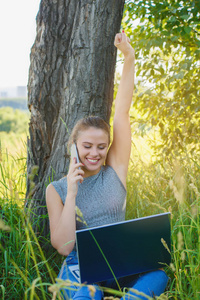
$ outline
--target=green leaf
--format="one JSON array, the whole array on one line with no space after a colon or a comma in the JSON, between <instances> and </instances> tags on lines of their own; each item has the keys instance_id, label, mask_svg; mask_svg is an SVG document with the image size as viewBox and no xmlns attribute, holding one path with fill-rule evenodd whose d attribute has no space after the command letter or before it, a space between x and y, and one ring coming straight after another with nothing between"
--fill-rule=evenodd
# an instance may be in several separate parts
<instances>
[{"instance_id":1,"label":"green leaf","mask_svg":"<svg viewBox=\"0 0 200 300\"><path fill-rule=\"evenodd\" d=\"M200 41L196 41L197 46L200 47Z\"/></svg>"},{"instance_id":2,"label":"green leaf","mask_svg":"<svg viewBox=\"0 0 200 300\"><path fill-rule=\"evenodd\" d=\"M188 20L189 19L189 15L184 15L180 16L181 19Z\"/></svg>"},{"instance_id":3,"label":"green leaf","mask_svg":"<svg viewBox=\"0 0 200 300\"><path fill-rule=\"evenodd\" d=\"M192 30L192 28L188 26L184 26L184 30L187 34L191 34L190 33Z\"/></svg>"},{"instance_id":4,"label":"green leaf","mask_svg":"<svg viewBox=\"0 0 200 300\"><path fill-rule=\"evenodd\" d=\"M177 36L172 36L171 39L172 42L177 41L179 37Z\"/></svg>"},{"instance_id":5,"label":"green leaf","mask_svg":"<svg viewBox=\"0 0 200 300\"><path fill-rule=\"evenodd\" d=\"M172 23L176 22L177 21L176 17L172 16L167 22Z\"/></svg>"}]
</instances>

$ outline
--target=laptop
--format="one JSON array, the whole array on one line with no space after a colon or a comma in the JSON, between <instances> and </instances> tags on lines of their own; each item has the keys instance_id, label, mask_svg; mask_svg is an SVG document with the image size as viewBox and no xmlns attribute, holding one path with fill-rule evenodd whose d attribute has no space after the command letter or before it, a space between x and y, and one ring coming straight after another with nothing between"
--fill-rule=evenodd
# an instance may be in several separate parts
<instances>
[{"instance_id":1,"label":"laptop","mask_svg":"<svg viewBox=\"0 0 200 300\"><path fill-rule=\"evenodd\" d=\"M171 259L170 251L171 247L170 213L164 213L156 215L135 219L117 223L86 229L76 231L76 237L78 260L78 268L74 265L74 275L77 275L77 280L82 283L91 284L107 280L145 272L164 267L165 265L170 263Z\"/></svg>"}]
</instances>

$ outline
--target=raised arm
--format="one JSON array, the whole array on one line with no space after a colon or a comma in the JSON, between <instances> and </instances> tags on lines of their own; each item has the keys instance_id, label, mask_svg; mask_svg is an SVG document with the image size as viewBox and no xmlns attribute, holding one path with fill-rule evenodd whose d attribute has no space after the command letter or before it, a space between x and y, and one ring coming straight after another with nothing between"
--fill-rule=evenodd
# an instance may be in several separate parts
<instances>
[{"instance_id":1,"label":"raised arm","mask_svg":"<svg viewBox=\"0 0 200 300\"><path fill-rule=\"evenodd\" d=\"M130 107L131 105L134 87L135 59L135 55L134 50L130 44L130 40L129 39L124 32L123 32L116 35L114 45L124 54L124 62L122 74L115 102L115 110L113 126L113 141L107 156L107 164L113 167L116 172L124 185L126 187L126 179L129 161L131 148L131 131L129 113Z\"/></svg>"}]
</instances>

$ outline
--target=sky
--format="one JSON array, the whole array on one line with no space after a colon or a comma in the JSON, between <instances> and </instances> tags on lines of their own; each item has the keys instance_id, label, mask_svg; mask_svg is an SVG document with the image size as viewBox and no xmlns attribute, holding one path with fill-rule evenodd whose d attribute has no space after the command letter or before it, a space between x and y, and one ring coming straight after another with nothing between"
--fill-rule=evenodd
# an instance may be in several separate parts
<instances>
[{"instance_id":1,"label":"sky","mask_svg":"<svg viewBox=\"0 0 200 300\"><path fill-rule=\"evenodd\" d=\"M36 33L36 17L39 7L40 0L0 0L0 88L18 86L23 86L27 85L28 79L28 72L30 61L30 51L35 39Z\"/></svg>"}]
</instances>

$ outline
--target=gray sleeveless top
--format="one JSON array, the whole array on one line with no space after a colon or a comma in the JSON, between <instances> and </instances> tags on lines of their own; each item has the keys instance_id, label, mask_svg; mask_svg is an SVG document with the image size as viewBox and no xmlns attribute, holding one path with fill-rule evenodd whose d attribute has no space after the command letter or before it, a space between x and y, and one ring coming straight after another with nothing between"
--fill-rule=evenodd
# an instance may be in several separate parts
<instances>
[{"instance_id":1,"label":"gray sleeveless top","mask_svg":"<svg viewBox=\"0 0 200 300\"><path fill-rule=\"evenodd\" d=\"M88 177L84 178L83 182L78 184L78 192L76 198L76 206L81 210L83 217L86 222L88 227L94 227L107 224L123 221L125 220L126 198L126 191L124 186L116 173L112 167L108 166L103 166L98 174ZM63 176L60 180L52 182L52 184L60 196L64 205L67 194L67 178ZM77 217L76 224L76 229L82 229L86 227L82 221Z\"/></svg>"}]
</instances>

